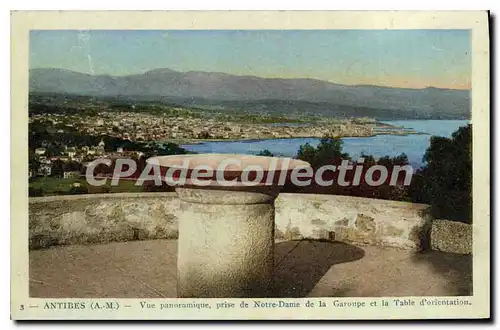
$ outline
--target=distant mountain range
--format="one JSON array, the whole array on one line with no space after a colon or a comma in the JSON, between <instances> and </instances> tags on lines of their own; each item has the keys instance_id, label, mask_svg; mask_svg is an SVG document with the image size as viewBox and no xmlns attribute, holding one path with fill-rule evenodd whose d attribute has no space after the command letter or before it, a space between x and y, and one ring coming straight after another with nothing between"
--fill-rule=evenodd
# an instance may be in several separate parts
<instances>
[{"instance_id":1,"label":"distant mountain range","mask_svg":"<svg viewBox=\"0 0 500 330\"><path fill-rule=\"evenodd\" d=\"M251 76L239 76L215 72L202 72L198 71L180 72L167 69L156 69L145 73L124 76L92 75L62 69L48 68L30 69L29 89L34 93L58 93L112 97L168 100L179 104L211 109L222 108L243 109L249 111L278 113L289 112L297 112L358 117L367 116L383 119L459 119L470 118L470 91L449 89L433 88L415 89L360 85L353 86L337 84L315 79L294 79L266 78Z\"/></svg>"}]
</instances>

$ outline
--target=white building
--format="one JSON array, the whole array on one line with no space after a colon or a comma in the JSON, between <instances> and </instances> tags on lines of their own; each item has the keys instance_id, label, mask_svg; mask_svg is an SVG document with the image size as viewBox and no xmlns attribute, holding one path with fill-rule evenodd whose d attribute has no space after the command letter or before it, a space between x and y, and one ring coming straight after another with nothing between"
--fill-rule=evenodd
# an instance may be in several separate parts
<instances>
[{"instance_id":1,"label":"white building","mask_svg":"<svg viewBox=\"0 0 500 330\"><path fill-rule=\"evenodd\" d=\"M65 171L63 172L63 176L65 179L72 178L79 178L81 175L82 174L78 171Z\"/></svg>"},{"instance_id":2,"label":"white building","mask_svg":"<svg viewBox=\"0 0 500 330\"><path fill-rule=\"evenodd\" d=\"M105 148L105 144L103 140L101 138L101 140L98 145L96 149L96 153L99 155L100 155L104 154Z\"/></svg>"},{"instance_id":3,"label":"white building","mask_svg":"<svg viewBox=\"0 0 500 330\"><path fill-rule=\"evenodd\" d=\"M66 150L66 152L67 156L71 158L75 157L75 156L77 152L75 147L68 147Z\"/></svg>"},{"instance_id":4,"label":"white building","mask_svg":"<svg viewBox=\"0 0 500 330\"><path fill-rule=\"evenodd\" d=\"M50 176L51 174L52 166L48 164L41 164L38 170L38 175L45 176Z\"/></svg>"},{"instance_id":5,"label":"white building","mask_svg":"<svg viewBox=\"0 0 500 330\"><path fill-rule=\"evenodd\" d=\"M35 150L35 154L38 155L44 155L46 153L46 149L44 148L36 148Z\"/></svg>"}]
</instances>

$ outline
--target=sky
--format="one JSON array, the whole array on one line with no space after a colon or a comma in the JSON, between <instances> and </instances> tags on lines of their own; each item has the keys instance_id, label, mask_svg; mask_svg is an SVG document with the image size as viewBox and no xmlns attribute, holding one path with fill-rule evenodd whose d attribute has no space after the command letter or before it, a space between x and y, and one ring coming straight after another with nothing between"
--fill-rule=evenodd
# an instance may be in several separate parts
<instances>
[{"instance_id":1,"label":"sky","mask_svg":"<svg viewBox=\"0 0 500 330\"><path fill-rule=\"evenodd\" d=\"M141 73L158 68L167 68L178 71L208 71L276 78L311 78L349 85L365 84L397 87L418 88L431 87L469 89L471 84L471 42L469 30L223 30L122 30L118 31L104 30L35 30L30 32L30 68L59 68L92 74L124 75Z\"/></svg>"}]
</instances>

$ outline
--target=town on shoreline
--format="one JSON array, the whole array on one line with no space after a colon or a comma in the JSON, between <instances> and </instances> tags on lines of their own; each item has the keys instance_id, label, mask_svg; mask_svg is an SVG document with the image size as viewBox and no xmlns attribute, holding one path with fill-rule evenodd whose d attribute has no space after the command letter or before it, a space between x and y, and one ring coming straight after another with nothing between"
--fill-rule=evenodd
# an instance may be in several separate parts
<instances>
[{"instance_id":1,"label":"town on shoreline","mask_svg":"<svg viewBox=\"0 0 500 330\"><path fill-rule=\"evenodd\" d=\"M87 164L98 158L116 159L130 157L138 159L158 155L188 153L179 145L203 143L210 141L246 141L272 139L341 137L367 137L383 134L400 135L419 134L413 130L397 127L368 118L297 117L263 113L259 114L235 111L199 109L154 102L121 102L95 99L87 97L30 96L29 113L30 136L29 147L30 166L29 177L33 179L42 178L78 179Z\"/></svg>"},{"instance_id":2,"label":"town on shoreline","mask_svg":"<svg viewBox=\"0 0 500 330\"><path fill-rule=\"evenodd\" d=\"M58 132L64 132L68 127L81 133L95 136L106 135L133 141L169 142L182 144L209 141L254 140L294 138L320 138L325 136L336 137L366 137L384 134L397 135L420 134L413 130L384 124L370 118L335 119L327 118L323 121L280 123L262 123L235 121L230 120L222 122L214 118L199 118L163 115L155 115L146 113L124 112L100 112L95 116L68 115L54 114L37 114L30 116L30 122L40 121L47 122L56 127Z\"/></svg>"},{"instance_id":3,"label":"town on shoreline","mask_svg":"<svg viewBox=\"0 0 500 330\"><path fill-rule=\"evenodd\" d=\"M346 118L267 112L257 112L222 108L212 109L203 109L195 107L188 107L156 101L130 101L101 99L87 96L51 95L41 95L35 94L30 96L29 108L30 122L39 121L48 122L60 131L70 129L93 136L106 135L132 141L170 142L183 144L223 140L252 140L294 138L349 137L367 137L382 134L400 135L419 134L416 131L389 125L368 117Z\"/></svg>"}]
</instances>

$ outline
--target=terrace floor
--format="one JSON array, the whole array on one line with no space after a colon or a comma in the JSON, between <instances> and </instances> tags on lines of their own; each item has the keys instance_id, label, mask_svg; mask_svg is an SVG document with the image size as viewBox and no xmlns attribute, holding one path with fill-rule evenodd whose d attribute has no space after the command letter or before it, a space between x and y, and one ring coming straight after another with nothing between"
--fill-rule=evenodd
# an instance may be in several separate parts
<instances>
[{"instance_id":1,"label":"terrace floor","mask_svg":"<svg viewBox=\"0 0 500 330\"><path fill-rule=\"evenodd\" d=\"M433 296L472 295L472 256L433 251L427 252L416 252L371 246L358 246L337 242L303 240L278 242L275 246L275 290L272 297L303 297L307 296L326 297ZM55 247L30 252L30 297L57 298L143 298L176 297L176 262L177 240L151 240L147 241L135 241L95 245Z\"/></svg>"}]
</instances>

